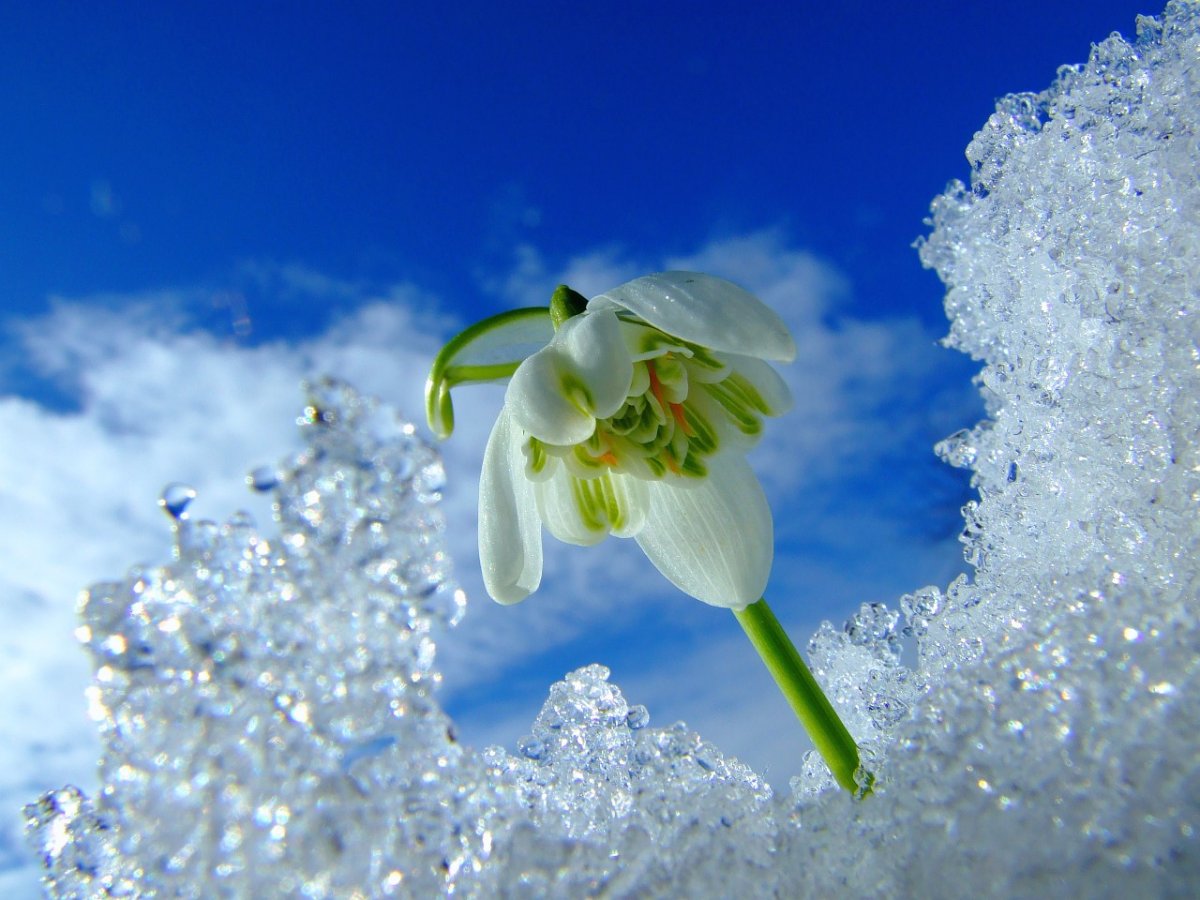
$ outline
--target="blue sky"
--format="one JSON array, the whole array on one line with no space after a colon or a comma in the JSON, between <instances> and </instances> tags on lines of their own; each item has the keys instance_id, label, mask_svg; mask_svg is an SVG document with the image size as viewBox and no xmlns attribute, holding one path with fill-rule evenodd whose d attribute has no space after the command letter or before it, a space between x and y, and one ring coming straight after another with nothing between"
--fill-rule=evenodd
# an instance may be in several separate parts
<instances>
[{"instance_id":1,"label":"blue sky","mask_svg":"<svg viewBox=\"0 0 1200 900\"><path fill-rule=\"evenodd\" d=\"M778 550L770 597L801 645L823 617L839 623L861 603L948 581L963 565L956 540L966 480L932 456L932 443L982 416L967 360L935 345L944 330L940 285L911 249L931 200L951 178L970 176L963 151L1003 93L1046 88L1060 64L1084 61L1090 45L1154 9L1127 2L926 3L878 14L878 4L561 6L268 3L122 6L12 3L0 10L0 297L0 547L1 682L0 744L9 746L0 800L18 802L67 780L86 782L95 753L80 697L87 665L70 637L75 591L139 561L166 561L170 542L154 501L167 480L195 483L200 514L220 519L249 504L242 473L293 448L301 376L329 370L418 416L422 375L439 343L461 325L502 308L542 302L561 279L590 294L662 267L690 267L736 279L776 306L795 331L801 355L786 374L799 402L754 455L776 513ZM474 603L458 635L440 645L448 703L466 741L515 740L555 677L598 660L659 725L682 718L783 785L801 741L729 616L675 593L625 541L590 551L548 543L546 589L515 609L498 609L481 595L473 554L474 478L499 393L482 389L460 401L460 433L446 446L452 546ZM15 845L0 833L0 869L16 863Z\"/></svg>"},{"instance_id":2,"label":"blue sky","mask_svg":"<svg viewBox=\"0 0 1200 900\"><path fill-rule=\"evenodd\" d=\"M496 305L480 296L479 279L510 265L513 244L534 240L552 260L608 244L680 253L712 237L774 225L854 278L854 302L864 310L901 309L937 319L937 279L919 269L909 248L932 197L950 177L966 175L962 150L1001 94L1046 87L1059 64L1083 59L1091 41L1131 27L1141 5L1127 2L925 3L881 14L877 3L765 4L749 15L744 7L669 3L587 6L563 13L561 4L453 4L446 7L390 3L128 4L121 11L89 4L8 3L1 13L5 188L0 198L0 245L6 250L0 285L10 312L37 312L48 297L201 282L220 286L238 259L300 260L317 270L355 279L416 279L462 308ZM254 318L258 337L313 327L311 313L286 323L261 313Z\"/></svg>"}]
</instances>

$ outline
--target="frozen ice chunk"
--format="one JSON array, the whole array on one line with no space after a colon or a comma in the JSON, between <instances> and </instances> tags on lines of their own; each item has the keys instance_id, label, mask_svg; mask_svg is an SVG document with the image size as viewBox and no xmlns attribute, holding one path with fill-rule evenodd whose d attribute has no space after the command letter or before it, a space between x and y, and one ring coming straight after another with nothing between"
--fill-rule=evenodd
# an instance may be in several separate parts
<instances>
[{"instance_id":1,"label":"frozen ice chunk","mask_svg":"<svg viewBox=\"0 0 1200 900\"><path fill-rule=\"evenodd\" d=\"M649 714L644 707L629 707L619 689L608 682L608 669L595 664L573 672L551 688L549 697L534 723L532 734L521 742L521 757L500 756L500 748L491 748L489 756L505 770L505 780L525 788L536 825L546 818L560 822L565 835L610 840L612 833L635 825L659 843L672 834L680 817L714 830L736 828L740 831L762 832L758 820L771 793L766 783L740 762L726 757L680 723L667 728L647 728Z\"/></svg>"},{"instance_id":2,"label":"frozen ice chunk","mask_svg":"<svg viewBox=\"0 0 1200 900\"><path fill-rule=\"evenodd\" d=\"M429 694L435 683L433 629L457 622L465 601L448 574L436 502L442 480L440 461L405 422L334 381L312 385L305 417L310 447L279 475L275 489L282 536L270 543L240 514L223 526L188 519L182 510L194 492L172 486L163 497L177 536L177 559L165 567L132 571L123 581L93 586L82 601L79 635L97 666L88 701L103 738L102 793L91 801L68 788L47 796L27 813L57 896L94 896L98 885L174 896L375 893L436 891L489 855L488 827L463 830L463 804L475 803L478 823L503 806L480 766L463 763L449 723Z\"/></svg>"},{"instance_id":3,"label":"frozen ice chunk","mask_svg":"<svg viewBox=\"0 0 1200 900\"><path fill-rule=\"evenodd\" d=\"M111 840L107 823L95 813L90 800L75 788L68 787L61 790L46 793L39 801L26 807L26 827L31 839L41 852L45 886L51 896L76 900L106 896L120 897L136 895L136 885L123 875L116 846Z\"/></svg>"},{"instance_id":4,"label":"frozen ice chunk","mask_svg":"<svg viewBox=\"0 0 1200 900\"><path fill-rule=\"evenodd\" d=\"M741 877L773 882L772 854L779 817L787 818L787 809L773 803L770 787L747 767L721 753L682 724L650 729L645 707L629 706L603 666L592 665L571 673L553 687L528 736L520 740L520 755L512 757L496 746L484 752L501 783L514 786L521 795L532 831L522 830L498 866L506 867L497 884L522 883L522 896L590 893L599 886L614 894L675 893L682 896L706 894L724 874L715 866L737 863ZM724 857L714 844L730 850Z\"/></svg>"}]
</instances>

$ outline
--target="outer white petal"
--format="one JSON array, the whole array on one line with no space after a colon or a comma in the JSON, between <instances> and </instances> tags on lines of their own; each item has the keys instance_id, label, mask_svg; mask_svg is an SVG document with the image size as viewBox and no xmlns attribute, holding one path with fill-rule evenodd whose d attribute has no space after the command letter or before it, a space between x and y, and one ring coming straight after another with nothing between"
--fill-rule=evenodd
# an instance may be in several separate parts
<instances>
[{"instance_id":1,"label":"outer white petal","mask_svg":"<svg viewBox=\"0 0 1200 900\"><path fill-rule=\"evenodd\" d=\"M503 604L517 603L538 588L542 574L542 538L533 485L524 475L525 462L521 447L523 436L512 420L508 410L503 409L493 427L484 455L479 494L479 552L485 586L491 598Z\"/></svg>"},{"instance_id":2,"label":"outer white petal","mask_svg":"<svg viewBox=\"0 0 1200 900\"><path fill-rule=\"evenodd\" d=\"M553 477L537 485L536 492L539 513L548 531L559 540L576 545L587 546L599 543L610 533L620 537L633 537L641 531L646 521L650 504L649 490L644 481L617 473L607 473L596 478L582 479L574 478L564 465L558 469ZM589 523L584 517L575 492L580 481L591 489L603 483L609 493L609 502L604 505L604 513Z\"/></svg>"},{"instance_id":3,"label":"outer white petal","mask_svg":"<svg viewBox=\"0 0 1200 900\"><path fill-rule=\"evenodd\" d=\"M659 571L684 592L711 605L739 609L759 600L763 595L773 559L773 521L763 490L744 457L724 454L710 463L710 475L697 487L686 490L671 487L669 481L647 482L651 494L649 519L636 540Z\"/></svg>"},{"instance_id":4,"label":"outer white petal","mask_svg":"<svg viewBox=\"0 0 1200 900\"><path fill-rule=\"evenodd\" d=\"M620 333L620 323L613 312L575 316L564 323L549 346L525 360L515 372L507 388L506 403L518 425L547 444L566 445L580 443L592 435L596 418L604 418L616 412L627 397L633 374L633 364Z\"/></svg>"},{"instance_id":5,"label":"outer white petal","mask_svg":"<svg viewBox=\"0 0 1200 900\"><path fill-rule=\"evenodd\" d=\"M749 292L726 280L698 273L672 271L641 277L599 295L589 302L587 310L625 309L664 332L711 349L782 361L790 361L795 358L796 347L787 327L777 314Z\"/></svg>"}]
</instances>

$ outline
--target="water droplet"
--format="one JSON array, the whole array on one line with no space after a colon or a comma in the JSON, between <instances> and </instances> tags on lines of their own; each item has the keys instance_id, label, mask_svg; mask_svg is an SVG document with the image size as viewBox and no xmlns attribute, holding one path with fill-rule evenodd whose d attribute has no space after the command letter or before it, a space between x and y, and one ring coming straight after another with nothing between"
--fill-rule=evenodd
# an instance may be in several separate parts
<instances>
[{"instance_id":1,"label":"water droplet","mask_svg":"<svg viewBox=\"0 0 1200 900\"><path fill-rule=\"evenodd\" d=\"M975 463L978 453L973 432L968 429L962 429L938 443L935 447L935 453L952 466L963 468L970 468Z\"/></svg>"},{"instance_id":2,"label":"water droplet","mask_svg":"<svg viewBox=\"0 0 1200 900\"><path fill-rule=\"evenodd\" d=\"M175 482L169 484L164 488L159 501L160 507L172 518L178 521L186 518L186 509L197 496L197 492L192 486L181 483Z\"/></svg>"},{"instance_id":3,"label":"water droplet","mask_svg":"<svg viewBox=\"0 0 1200 900\"><path fill-rule=\"evenodd\" d=\"M907 618L914 620L920 618L927 619L936 616L941 610L943 603L943 597L939 588L930 586L923 588L911 594L904 595L900 600L901 609Z\"/></svg>"},{"instance_id":4,"label":"water droplet","mask_svg":"<svg viewBox=\"0 0 1200 900\"><path fill-rule=\"evenodd\" d=\"M259 492L266 492L274 489L280 483L281 477L279 469L272 465L264 465L255 469L247 475L247 482L252 489Z\"/></svg>"},{"instance_id":5,"label":"water droplet","mask_svg":"<svg viewBox=\"0 0 1200 900\"><path fill-rule=\"evenodd\" d=\"M650 714L647 708L643 705L638 704L630 707L626 715L626 721L629 728L633 730L641 729L647 726L650 720Z\"/></svg>"},{"instance_id":6,"label":"water droplet","mask_svg":"<svg viewBox=\"0 0 1200 900\"><path fill-rule=\"evenodd\" d=\"M525 736L518 741L518 750L527 758L533 760L538 760L542 759L546 752L546 746L543 741L531 736Z\"/></svg>"},{"instance_id":7,"label":"water droplet","mask_svg":"<svg viewBox=\"0 0 1200 900\"><path fill-rule=\"evenodd\" d=\"M434 460L419 471L413 478L413 488L419 501L423 503L434 503L440 500L445 486L445 472L440 460Z\"/></svg>"}]
</instances>

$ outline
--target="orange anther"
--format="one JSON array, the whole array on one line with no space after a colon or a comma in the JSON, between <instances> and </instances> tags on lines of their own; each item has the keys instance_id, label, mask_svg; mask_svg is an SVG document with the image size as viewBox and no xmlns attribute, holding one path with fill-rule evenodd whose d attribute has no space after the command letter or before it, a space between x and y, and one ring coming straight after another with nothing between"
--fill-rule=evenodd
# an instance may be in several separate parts
<instances>
[{"instance_id":1,"label":"orange anther","mask_svg":"<svg viewBox=\"0 0 1200 900\"><path fill-rule=\"evenodd\" d=\"M672 413L677 423L688 437L694 436L694 429L690 426L686 420L683 405L678 403L669 404Z\"/></svg>"},{"instance_id":2,"label":"orange anther","mask_svg":"<svg viewBox=\"0 0 1200 900\"><path fill-rule=\"evenodd\" d=\"M650 384L650 389L655 398L658 400L662 408L666 409L669 405L664 397L661 383L657 375L655 364L649 360L646 363Z\"/></svg>"}]
</instances>

